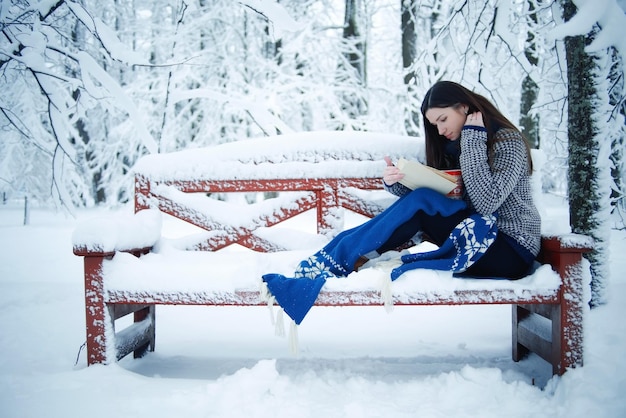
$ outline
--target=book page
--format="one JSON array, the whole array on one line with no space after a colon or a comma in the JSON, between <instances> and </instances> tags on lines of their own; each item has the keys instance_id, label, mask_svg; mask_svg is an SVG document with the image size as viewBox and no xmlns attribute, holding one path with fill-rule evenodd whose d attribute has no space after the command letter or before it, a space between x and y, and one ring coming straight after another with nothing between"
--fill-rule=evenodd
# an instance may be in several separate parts
<instances>
[{"instance_id":1,"label":"book page","mask_svg":"<svg viewBox=\"0 0 626 418\"><path fill-rule=\"evenodd\" d=\"M403 158L398 161L397 166L401 172L406 176L398 182L413 190L420 187L427 187L435 190L443 194L447 194L457 187L455 180L452 180L448 174L427 166L416 161L410 161Z\"/></svg>"}]
</instances>

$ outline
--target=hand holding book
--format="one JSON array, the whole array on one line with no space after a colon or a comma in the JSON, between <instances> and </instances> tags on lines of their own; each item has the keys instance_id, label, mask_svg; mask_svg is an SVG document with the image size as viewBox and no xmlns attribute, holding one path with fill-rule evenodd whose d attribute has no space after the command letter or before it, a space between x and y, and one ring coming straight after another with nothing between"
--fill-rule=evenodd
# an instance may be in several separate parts
<instances>
[{"instance_id":1,"label":"hand holding book","mask_svg":"<svg viewBox=\"0 0 626 418\"><path fill-rule=\"evenodd\" d=\"M413 190L420 187L427 187L454 198L460 198L462 193L462 183L460 170L441 171L415 161L410 161L402 158L398 161L397 166L400 175L398 182Z\"/></svg>"},{"instance_id":2,"label":"hand holding book","mask_svg":"<svg viewBox=\"0 0 626 418\"><path fill-rule=\"evenodd\" d=\"M401 173L397 166L394 164L389 156L385 156L384 159L386 163L386 166L383 173L383 180L386 185L390 186L402 180L405 175Z\"/></svg>"}]
</instances>

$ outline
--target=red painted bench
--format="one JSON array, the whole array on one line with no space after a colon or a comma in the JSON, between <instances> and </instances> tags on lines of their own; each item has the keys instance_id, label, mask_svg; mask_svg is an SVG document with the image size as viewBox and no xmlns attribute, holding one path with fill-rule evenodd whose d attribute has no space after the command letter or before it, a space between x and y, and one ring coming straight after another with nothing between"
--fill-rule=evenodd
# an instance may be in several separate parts
<instances>
[{"instance_id":1,"label":"red painted bench","mask_svg":"<svg viewBox=\"0 0 626 418\"><path fill-rule=\"evenodd\" d=\"M380 168L371 165L386 153L385 149L343 172L363 174L357 177L336 176L338 170L323 169L328 175L318 175L314 178L282 176L278 173L293 174L288 168L281 172L282 162L270 162L272 169L245 161L246 170L229 170L208 176L190 175L171 167L168 172L177 174L177 179L149 169L168 163L175 167L176 158L169 155L150 156L147 164L137 166L135 181L135 218L127 224L98 225L93 223L79 226L74 237L74 254L84 257L87 357L88 364L108 363L121 359L132 352L138 357L155 348L155 306L159 304L172 305L223 305L256 306L266 305L258 286L260 274L232 285L229 278L214 281L194 276L196 271L185 273L182 264L199 261L220 276L220 263L231 266L240 262L253 264L277 255L295 264L303 255L268 239L257 232L310 210L316 210L317 231L330 236L338 232L342 207L369 217L383 210L386 204L368 199L371 190L381 190ZM529 352L534 352L551 364L554 374L563 374L567 368L581 366L583 362L583 270L582 255L593 244L586 237L570 234L543 238L540 261L550 265L555 274L546 267L531 277L517 281L446 278L449 288L415 286L411 280L398 280L392 284L390 297L394 305L512 304L512 320L512 357L517 362ZM315 304L321 306L367 306L384 304L380 290L371 286L371 280L359 281L359 276L369 276L360 272L353 277L338 279L351 285L325 286ZM157 213L154 209L190 223L207 232L184 242L184 251L186 258L178 268L176 258L153 250L161 238ZM279 197L242 207L205 196L234 192L282 192ZM116 330L116 320L130 314L134 315L134 324L122 330ZM255 250L233 254L220 251L234 243ZM111 232L117 228L120 234L142 238L138 241L121 239ZM407 151L400 145L409 140L399 139L396 145L400 153ZM150 284L137 276L152 276ZM347 161L330 161L340 167ZM235 282L243 278L239 275L232 278ZM406 274L426 274L418 271ZM273 178L264 178L269 172Z\"/></svg>"}]
</instances>

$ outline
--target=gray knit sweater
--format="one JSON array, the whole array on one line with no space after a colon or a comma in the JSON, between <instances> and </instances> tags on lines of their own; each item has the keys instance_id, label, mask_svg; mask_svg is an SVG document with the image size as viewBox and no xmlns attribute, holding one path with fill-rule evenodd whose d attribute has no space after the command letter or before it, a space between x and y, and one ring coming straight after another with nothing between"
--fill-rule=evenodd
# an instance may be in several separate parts
<instances>
[{"instance_id":1,"label":"gray knit sweater","mask_svg":"<svg viewBox=\"0 0 626 418\"><path fill-rule=\"evenodd\" d=\"M489 164L486 144L487 134L484 128L469 126L463 129L460 141L460 164L465 190L464 198L471 210L483 214L490 214L497 212L497 225L500 231L508 235L535 256L539 253L541 232L541 218L533 202L530 178L528 171L529 163L523 138L517 131L509 129L501 129L497 131L492 164ZM400 183L396 183L391 186L386 186L387 190L394 194L401 196L411 191Z\"/></svg>"}]
</instances>

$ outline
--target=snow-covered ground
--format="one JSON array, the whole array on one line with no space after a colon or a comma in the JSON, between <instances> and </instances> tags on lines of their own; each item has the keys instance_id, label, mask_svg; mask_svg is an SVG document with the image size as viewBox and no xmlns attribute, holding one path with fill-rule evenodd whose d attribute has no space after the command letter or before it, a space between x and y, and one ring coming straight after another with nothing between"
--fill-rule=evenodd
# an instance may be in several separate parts
<instances>
[{"instance_id":1,"label":"snow-covered ground","mask_svg":"<svg viewBox=\"0 0 626 418\"><path fill-rule=\"evenodd\" d=\"M33 209L28 226L22 226L22 209L15 203L0 206L0 416L5 418L146 416L153 417L514 417L530 416L573 417L626 417L626 331L622 307L626 302L626 232L613 231L611 239L611 264L610 303L587 313L585 321L585 366L566 373L562 378L551 378L549 366L536 356L515 364L511 359L510 306L444 307L397 307L389 314L382 308L315 308L299 329L299 356L291 355L286 339L275 336L267 308L157 307L157 350L142 359L127 358L114 365L86 367L85 352L80 352L85 328L81 259L72 254L71 235L78 221L95 216L100 210L79 212L77 219L50 211ZM567 223L567 209L561 200L551 197L547 215Z\"/></svg>"}]
</instances>

